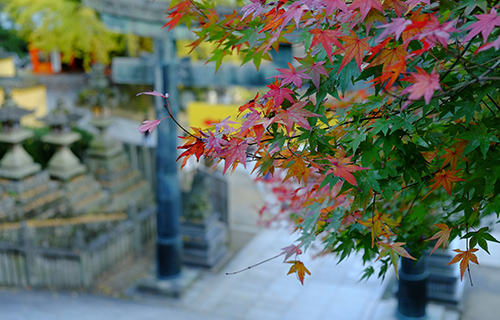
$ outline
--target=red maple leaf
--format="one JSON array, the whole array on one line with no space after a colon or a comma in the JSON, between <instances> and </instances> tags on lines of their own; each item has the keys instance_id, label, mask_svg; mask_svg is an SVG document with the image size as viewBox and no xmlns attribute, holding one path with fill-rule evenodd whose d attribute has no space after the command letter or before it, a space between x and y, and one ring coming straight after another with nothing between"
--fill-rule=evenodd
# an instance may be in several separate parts
<instances>
[{"instance_id":1,"label":"red maple leaf","mask_svg":"<svg viewBox=\"0 0 500 320\"><path fill-rule=\"evenodd\" d=\"M394 35L396 36L396 40L398 40L401 35L405 30L408 25L412 24L412 21L404 18L393 18L392 22L375 27L378 28L385 28L385 29L380 35L377 40L377 42L383 39L387 36L390 35Z\"/></svg>"},{"instance_id":2,"label":"red maple leaf","mask_svg":"<svg viewBox=\"0 0 500 320\"><path fill-rule=\"evenodd\" d=\"M354 165L349 162L352 157L337 159L336 158L332 159L327 159L332 163L333 167L327 171L326 175L333 173L333 175L344 179L352 185L357 187L357 183L352 173L359 170L366 170L370 168L366 168Z\"/></svg>"},{"instance_id":3,"label":"red maple leaf","mask_svg":"<svg viewBox=\"0 0 500 320\"><path fill-rule=\"evenodd\" d=\"M429 5L430 5L430 0L406 0L406 4L409 6L408 11L408 12L412 10L415 6L421 3L423 3Z\"/></svg>"},{"instance_id":4,"label":"red maple leaf","mask_svg":"<svg viewBox=\"0 0 500 320\"><path fill-rule=\"evenodd\" d=\"M311 76L311 79L317 90L319 90L319 86L321 78L321 74L322 75L328 76L328 72L326 70L322 65L326 62L324 61L314 62L313 58L309 55L307 57L303 58L296 58L296 60L303 64L307 73Z\"/></svg>"},{"instance_id":5,"label":"red maple leaf","mask_svg":"<svg viewBox=\"0 0 500 320\"><path fill-rule=\"evenodd\" d=\"M183 157L185 157L182 163L181 168L185 166L187 162L187 160L193 155L197 156L196 157L198 161L199 160L201 156L205 154L206 148L205 150L206 144L206 142L201 139L197 137L191 136L187 136L189 137L179 137L188 141L182 146L179 146L178 149L186 149L185 151L178 156L177 161L178 160Z\"/></svg>"},{"instance_id":6,"label":"red maple leaf","mask_svg":"<svg viewBox=\"0 0 500 320\"><path fill-rule=\"evenodd\" d=\"M294 100L292 96L290 95L294 93L294 91L288 88L282 88L279 81L276 79L275 83L273 84L268 85L267 87L271 89L262 97L265 98L273 98L274 103L274 107L277 108L282 104L285 98L293 104Z\"/></svg>"},{"instance_id":7,"label":"red maple leaf","mask_svg":"<svg viewBox=\"0 0 500 320\"><path fill-rule=\"evenodd\" d=\"M411 73L410 77L404 79L402 80L413 82L413 84L407 88L403 89L402 94L410 93L408 100L417 100L423 97L426 104L429 104L435 90L440 90L441 88L439 80L439 74L433 72L429 74L423 69L416 67L417 73Z\"/></svg>"},{"instance_id":8,"label":"red maple leaf","mask_svg":"<svg viewBox=\"0 0 500 320\"><path fill-rule=\"evenodd\" d=\"M477 52L481 52L489 49L494 47L497 51L498 50L500 49L500 35L497 39L478 48Z\"/></svg>"},{"instance_id":9,"label":"red maple leaf","mask_svg":"<svg viewBox=\"0 0 500 320\"><path fill-rule=\"evenodd\" d=\"M354 0L350 6L349 8L350 10L359 9L361 16L361 20L363 21L369 12L372 8L381 11L383 10L382 4L381 4L380 0Z\"/></svg>"},{"instance_id":10,"label":"red maple leaf","mask_svg":"<svg viewBox=\"0 0 500 320\"><path fill-rule=\"evenodd\" d=\"M483 42L486 43L488 38L490 34L496 26L500 26L500 16L497 16L497 12L493 7L489 14L474 15L478 20L465 29L471 29L468 35L464 38L463 42L466 42L470 40L475 36L481 32L483 38Z\"/></svg>"},{"instance_id":11,"label":"red maple leaf","mask_svg":"<svg viewBox=\"0 0 500 320\"><path fill-rule=\"evenodd\" d=\"M320 116L310 111L304 109L304 107L310 102L306 101L300 101L285 110L280 109L277 114L274 118L273 122L278 122L284 124L289 135L295 123L306 129L310 129L310 126L307 120L308 117L318 117Z\"/></svg>"},{"instance_id":12,"label":"red maple leaf","mask_svg":"<svg viewBox=\"0 0 500 320\"><path fill-rule=\"evenodd\" d=\"M324 30L319 28L308 31L314 35L311 45L313 47L321 43L321 44L326 52L329 59L331 63L333 63L332 58L332 45L334 45L340 49L344 48L337 39L345 35L339 30L341 29L335 30Z\"/></svg>"},{"instance_id":13,"label":"red maple leaf","mask_svg":"<svg viewBox=\"0 0 500 320\"><path fill-rule=\"evenodd\" d=\"M344 42L344 49L339 50L335 53L338 54L344 52L343 58L337 74L339 74L342 69L354 58L357 64L360 71L361 71L361 66L363 62L363 59L365 55L365 51L369 51L372 47L366 42L372 37L367 37L360 40L355 33L351 31L351 36L345 36L341 38Z\"/></svg>"},{"instance_id":14,"label":"red maple leaf","mask_svg":"<svg viewBox=\"0 0 500 320\"><path fill-rule=\"evenodd\" d=\"M324 0L325 12L327 16L333 13L335 9L338 9L343 11L347 13L349 11L346 4L344 0Z\"/></svg>"},{"instance_id":15,"label":"red maple leaf","mask_svg":"<svg viewBox=\"0 0 500 320\"><path fill-rule=\"evenodd\" d=\"M282 250L281 254L285 254L284 263L288 259L293 255L297 255L295 256L302 254L302 250L297 246L292 244L292 245L285 247L280 250Z\"/></svg>"},{"instance_id":16,"label":"red maple leaf","mask_svg":"<svg viewBox=\"0 0 500 320\"><path fill-rule=\"evenodd\" d=\"M301 69L296 69L288 62L289 69L276 69L283 74L274 77L283 79L281 84L282 86L286 84L293 83L299 89L302 85L302 79L311 79L311 77L305 73L305 70Z\"/></svg>"},{"instance_id":17,"label":"red maple leaf","mask_svg":"<svg viewBox=\"0 0 500 320\"><path fill-rule=\"evenodd\" d=\"M185 0L180 2L176 5L171 7L166 11L174 10L167 16L167 20L170 20L161 28L169 27L168 29L169 31L180 24L182 22L186 22L188 21L184 21L188 17L192 10L190 7L191 5L191 1L187 0Z\"/></svg>"},{"instance_id":18,"label":"red maple leaf","mask_svg":"<svg viewBox=\"0 0 500 320\"><path fill-rule=\"evenodd\" d=\"M248 145L246 141L242 139L234 138L229 141L229 145L224 149L220 155L221 159L223 157L225 161L224 165L223 174L225 174L226 170L231 166L233 166L233 172L238 162L242 164L246 169L246 152Z\"/></svg>"},{"instance_id":19,"label":"red maple leaf","mask_svg":"<svg viewBox=\"0 0 500 320\"><path fill-rule=\"evenodd\" d=\"M261 13L266 0L249 0L253 3L245 5L240 11L244 13L242 18L240 19L243 20L249 15L252 14L252 19L254 19Z\"/></svg>"},{"instance_id":20,"label":"red maple leaf","mask_svg":"<svg viewBox=\"0 0 500 320\"><path fill-rule=\"evenodd\" d=\"M152 133L152 132L158 125L161 121L167 118L169 118L169 116L167 116L165 117L160 119L152 120L147 120L143 121L143 123L138 129L139 132L143 133L147 132Z\"/></svg>"},{"instance_id":21,"label":"red maple leaf","mask_svg":"<svg viewBox=\"0 0 500 320\"><path fill-rule=\"evenodd\" d=\"M297 29L299 27L299 23L301 18L303 14L309 10L305 5L298 3L294 3L290 5L288 9L283 15L284 20L283 21L283 25L286 25L289 21L293 19L295 21Z\"/></svg>"}]
</instances>

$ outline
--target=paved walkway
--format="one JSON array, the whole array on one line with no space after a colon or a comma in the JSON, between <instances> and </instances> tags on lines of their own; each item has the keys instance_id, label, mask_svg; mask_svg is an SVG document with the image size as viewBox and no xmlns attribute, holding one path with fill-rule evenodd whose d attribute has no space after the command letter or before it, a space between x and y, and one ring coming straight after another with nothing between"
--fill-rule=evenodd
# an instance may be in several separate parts
<instances>
[{"instance_id":1,"label":"paved walkway","mask_svg":"<svg viewBox=\"0 0 500 320\"><path fill-rule=\"evenodd\" d=\"M129 320L167 319L172 320L255 320L293 319L388 320L395 319L396 299L384 299L385 284L376 278L358 283L363 269L361 258L353 257L337 265L333 256L315 259L306 256L302 259L313 275L306 277L304 286L292 275L286 276L289 266L282 263L282 257L241 273L229 276L224 274L242 269L276 255L284 247L290 244L294 239L287 230L263 229L256 226L256 209L262 200L246 171L237 170L230 180L231 198L232 228L246 234L245 238L233 239L244 242L242 248L219 272L203 271L198 281L179 299L140 294L131 289L132 274L137 279L147 274L153 264L153 257L146 254L144 258L131 264L138 269L129 269L128 276L121 278L111 274L103 278L103 283L110 287L106 290L101 288L101 295L93 295L86 293L47 291L29 291L18 289L0 288L0 320L108 320L112 319ZM491 245L491 258L480 256L481 267L472 266L473 276L476 280L476 286L467 289L462 320L497 320L500 306L500 245ZM444 307L430 304L428 308L429 320L459 320L459 314L455 311L447 311ZM121 298L106 297L102 294L113 295ZM116 292L120 286L125 292Z\"/></svg>"}]
</instances>

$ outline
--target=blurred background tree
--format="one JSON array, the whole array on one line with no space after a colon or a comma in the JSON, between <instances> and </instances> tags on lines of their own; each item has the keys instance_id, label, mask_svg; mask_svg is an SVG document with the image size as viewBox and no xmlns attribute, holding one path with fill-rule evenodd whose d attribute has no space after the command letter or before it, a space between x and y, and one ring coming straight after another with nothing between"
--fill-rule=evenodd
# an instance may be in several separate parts
<instances>
[{"instance_id":1,"label":"blurred background tree","mask_svg":"<svg viewBox=\"0 0 500 320\"><path fill-rule=\"evenodd\" d=\"M101 21L93 9L83 6L80 0L0 0L0 3L4 5L3 10L14 23L19 36L38 49L49 52L56 49L62 53L62 61L67 63L76 58L82 59L84 69L88 70L92 62L100 62L104 64L108 64L113 53L123 48L123 37L108 30Z\"/></svg>"}]
</instances>

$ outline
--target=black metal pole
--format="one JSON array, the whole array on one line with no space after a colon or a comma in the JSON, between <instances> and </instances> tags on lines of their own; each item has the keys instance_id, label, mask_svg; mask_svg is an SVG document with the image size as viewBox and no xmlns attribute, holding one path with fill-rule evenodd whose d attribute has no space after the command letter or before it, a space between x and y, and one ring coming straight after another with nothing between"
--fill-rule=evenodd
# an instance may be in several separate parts
<instances>
[{"instance_id":1,"label":"black metal pole","mask_svg":"<svg viewBox=\"0 0 500 320\"><path fill-rule=\"evenodd\" d=\"M166 119L157 128L156 166L157 189L156 193L157 205L157 230L156 253L156 266L157 278L166 280L176 278L181 275L182 241L180 234L181 196L176 159L177 155L177 129L172 121ZM175 62L175 45L173 41L169 43L165 39L155 39L155 53L157 57L157 63L155 67L155 90L164 94L169 93L169 101L172 112L176 117L178 106L178 97L177 88L173 80L175 76L168 72L169 66L173 66ZM167 102L162 98L156 96L155 103L156 115L158 119L169 115L164 106Z\"/></svg>"}]
</instances>

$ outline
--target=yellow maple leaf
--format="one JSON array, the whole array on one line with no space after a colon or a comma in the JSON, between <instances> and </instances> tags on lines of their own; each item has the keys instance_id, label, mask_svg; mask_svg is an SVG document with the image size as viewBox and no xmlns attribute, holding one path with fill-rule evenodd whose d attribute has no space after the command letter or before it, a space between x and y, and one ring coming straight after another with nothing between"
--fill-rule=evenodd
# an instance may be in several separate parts
<instances>
[{"instance_id":1,"label":"yellow maple leaf","mask_svg":"<svg viewBox=\"0 0 500 320\"><path fill-rule=\"evenodd\" d=\"M310 275L312 274L310 272L301 261L294 260L292 261L286 261L287 263L291 263L292 265L287 275L294 273L296 274L298 278L302 285L303 285L305 274L306 273Z\"/></svg>"}]
</instances>

